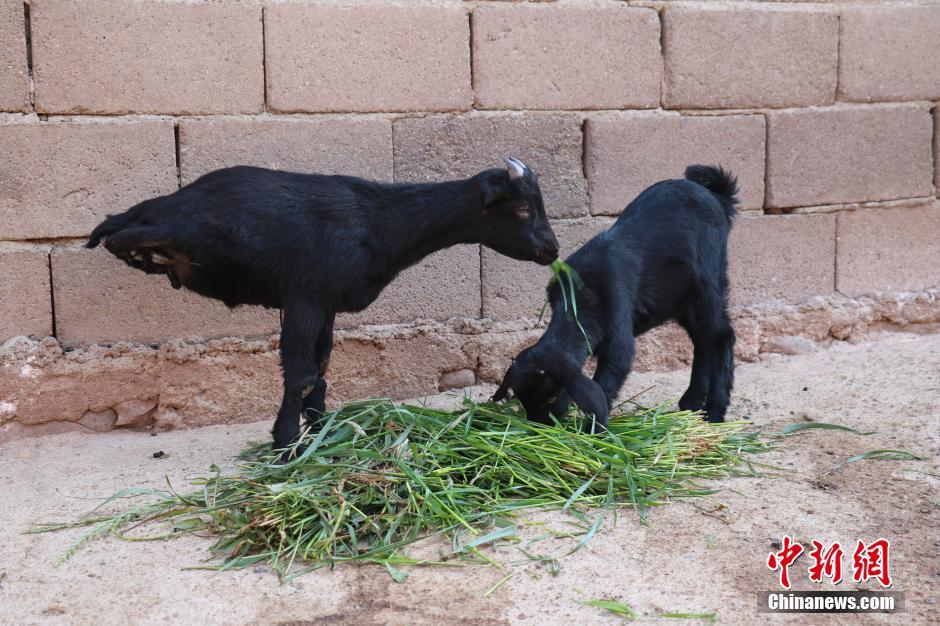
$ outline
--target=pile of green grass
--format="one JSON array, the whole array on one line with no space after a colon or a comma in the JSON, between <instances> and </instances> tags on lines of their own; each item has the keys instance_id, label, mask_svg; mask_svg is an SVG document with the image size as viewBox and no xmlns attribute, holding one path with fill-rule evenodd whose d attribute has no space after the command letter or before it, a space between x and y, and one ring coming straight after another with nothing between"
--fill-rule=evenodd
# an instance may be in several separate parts
<instances>
[{"instance_id":1,"label":"pile of green grass","mask_svg":"<svg viewBox=\"0 0 940 626\"><path fill-rule=\"evenodd\" d=\"M515 535L514 514L525 509L564 509L583 526L575 550L596 534L607 511L628 504L641 513L672 498L704 496L715 492L698 481L755 472L746 455L767 449L755 434L742 431L743 424L706 424L696 413L640 408L634 413L615 412L604 435L582 434L577 418L551 427L529 422L517 404L477 404L468 400L455 412L377 400L351 404L327 416L321 432L305 434L292 461L281 465L278 454L260 443L242 454L237 473L224 474L213 466L211 474L193 481L198 489L184 495L173 490L127 489L107 501L132 496L150 496L147 504L66 524L46 524L32 529L32 533L84 526L90 527L68 552L66 559L91 539L111 535L127 538L127 532L142 525L162 524L165 530L148 538L161 539L189 532L208 531L218 538L211 551L223 559L218 569L230 569L265 561L282 576L293 576L321 566L346 561L383 562L396 579L404 576L394 566L419 562L405 555L406 546L429 535L443 534L451 538L454 554L484 558L477 547Z\"/></svg>"}]
</instances>

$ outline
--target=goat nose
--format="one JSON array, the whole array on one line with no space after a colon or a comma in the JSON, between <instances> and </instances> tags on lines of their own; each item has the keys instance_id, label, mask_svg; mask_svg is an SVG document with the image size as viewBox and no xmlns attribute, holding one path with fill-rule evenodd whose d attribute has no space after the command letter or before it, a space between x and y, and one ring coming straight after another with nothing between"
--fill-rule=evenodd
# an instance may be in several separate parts
<instances>
[{"instance_id":1,"label":"goat nose","mask_svg":"<svg viewBox=\"0 0 940 626\"><path fill-rule=\"evenodd\" d=\"M551 256L553 260L558 257L559 249L559 245L557 240L553 238L553 240L546 246L546 250L547 254Z\"/></svg>"}]
</instances>

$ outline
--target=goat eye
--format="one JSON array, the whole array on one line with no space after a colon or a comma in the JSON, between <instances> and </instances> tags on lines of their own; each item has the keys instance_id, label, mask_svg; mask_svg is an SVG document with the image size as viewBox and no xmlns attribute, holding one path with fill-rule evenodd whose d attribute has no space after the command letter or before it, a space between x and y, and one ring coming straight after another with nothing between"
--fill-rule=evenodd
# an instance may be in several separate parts
<instances>
[{"instance_id":1,"label":"goat eye","mask_svg":"<svg viewBox=\"0 0 940 626\"><path fill-rule=\"evenodd\" d=\"M522 221L529 219L532 215L532 209L527 205L521 205L515 208L515 213L517 218Z\"/></svg>"},{"instance_id":2,"label":"goat eye","mask_svg":"<svg viewBox=\"0 0 940 626\"><path fill-rule=\"evenodd\" d=\"M550 404L554 404L558 399L558 395L551 397L548 399L548 403Z\"/></svg>"}]
</instances>

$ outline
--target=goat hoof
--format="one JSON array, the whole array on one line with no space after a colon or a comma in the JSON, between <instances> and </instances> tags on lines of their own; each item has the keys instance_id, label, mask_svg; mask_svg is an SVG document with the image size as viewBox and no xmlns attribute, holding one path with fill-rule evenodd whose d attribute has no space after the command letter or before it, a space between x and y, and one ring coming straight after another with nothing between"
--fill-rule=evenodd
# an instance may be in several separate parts
<instances>
[{"instance_id":1,"label":"goat hoof","mask_svg":"<svg viewBox=\"0 0 940 626\"><path fill-rule=\"evenodd\" d=\"M683 411L701 411L703 408L705 403L704 400L690 399L683 397L678 403L678 408Z\"/></svg>"},{"instance_id":2,"label":"goat hoof","mask_svg":"<svg viewBox=\"0 0 940 626\"><path fill-rule=\"evenodd\" d=\"M304 414L304 426L312 431L317 432L322 429L324 421L324 413L315 409L309 409Z\"/></svg>"},{"instance_id":3,"label":"goat hoof","mask_svg":"<svg viewBox=\"0 0 940 626\"><path fill-rule=\"evenodd\" d=\"M278 457L275 461L275 464L280 465L284 465L292 461L296 458L295 450L284 450Z\"/></svg>"},{"instance_id":4,"label":"goat hoof","mask_svg":"<svg viewBox=\"0 0 940 626\"><path fill-rule=\"evenodd\" d=\"M294 446L293 442L285 446L277 446L276 444L271 447L275 450L282 450L275 463L282 465L292 461L299 457L306 448L302 446Z\"/></svg>"}]
</instances>

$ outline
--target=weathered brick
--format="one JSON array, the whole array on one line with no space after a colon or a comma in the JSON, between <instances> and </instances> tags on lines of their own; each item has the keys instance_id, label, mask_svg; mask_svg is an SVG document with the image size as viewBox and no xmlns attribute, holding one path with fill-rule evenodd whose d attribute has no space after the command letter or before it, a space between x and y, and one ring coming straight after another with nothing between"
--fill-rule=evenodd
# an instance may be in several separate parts
<instances>
[{"instance_id":1,"label":"weathered brick","mask_svg":"<svg viewBox=\"0 0 940 626\"><path fill-rule=\"evenodd\" d=\"M395 178L400 181L434 181L468 177L490 167L502 167L504 157L519 158L540 175L540 185L548 214L553 217L572 217L587 214L586 182L582 170L582 141L581 122L577 116L569 114L510 113L506 114L483 113L458 116L439 116L399 119L394 124L394 144Z\"/></svg>"},{"instance_id":2,"label":"weathered brick","mask_svg":"<svg viewBox=\"0 0 940 626\"><path fill-rule=\"evenodd\" d=\"M336 406L337 402L372 397L390 397L400 399L438 393L438 382L443 373L463 369L475 369L477 356L465 347L466 336L455 333L423 332L419 330L385 335L361 336L338 333L327 379L329 405Z\"/></svg>"},{"instance_id":3,"label":"weathered brick","mask_svg":"<svg viewBox=\"0 0 940 626\"><path fill-rule=\"evenodd\" d=\"M347 328L363 324L378 324L407 323L416 320L446 320L453 317L462 318L478 318L480 311L480 254L478 245L460 245L437 252L401 274L389 285L378 299L364 311L354 314L339 315L336 326Z\"/></svg>"},{"instance_id":4,"label":"weathered brick","mask_svg":"<svg viewBox=\"0 0 940 626\"><path fill-rule=\"evenodd\" d=\"M482 261L483 316L499 320L526 319L537 319L546 298L545 290L551 277L551 270L533 263L513 260L484 247ZM553 227L561 245L560 256L564 258L572 253L594 236L609 227L613 221L605 218L590 218L588 219L556 222Z\"/></svg>"},{"instance_id":5,"label":"weathered brick","mask_svg":"<svg viewBox=\"0 0 940 626\"><path fill-rule=\"evenodd\" d=\"M326 174L343 174L388 181L392 180L392 134L390 120L375 118L345 119L296 119L204 118L194 120L184 119L180 124L180 160L182 183L186 184L211 170L236 165L251 165L293 171Z\"/></svg>"},{"instance_id":6,"label":"weathered brick","mask_svg":"<svg viewBox=\"0 0 940 626\"><path fill-rule=\"evenodd\" d=\"M835 96L838 60L838 18L836 14L817 11L794 10L790 7L706 7L692 8L667 6L664 15L664 52L665 62L664 105L673 108L709 108L805 106L831 103Z\"/></svg>"},{"instance_id":7,"label":"weathered brick","mask_svg":"<svg viewBox=\"0 0 940 626\"><path fill-rule=\"evenodd\" d=\"M807 216L775 216L743 217L736 220L729 243L729 268L732 284L732 303L743 304L775 300L798 301L814 295L832 293L834 283L835 215L811 215ZM536 318L545 300L545 289L551 273L536 265L516 262L484 249L483 262L483 316L498 319ZM556 223L556 231L562 244L562 256L568 255L613 222L607 219L596 219Z\"/></svg>"},{"instance_id":8,"label":"weathered brick","mask_svg":"<svg viewBox=\"0 0 940 626\"><path fill-rule=\"evenodd\" d=\"M0 167L0 238L12 239L85 236L107 214L118 213L147 198L174 191L177 187L172 124L168 121L84 123L58 122L0 124L0 150L8 156Z\"/></svg>"},{"instance_id":9,"label":"weathered brick","mask_svg":"<svg viewBox=\"0 0 940 626\"><path fill-rule=\"evenodd\" d=\"M481 382L500 383L513 358L522 350L534 344L543 333L544 329L535 328L518 331L485 333L471 337L468 342L479 355L477 374Z\"/></svg>"},{"instance_id":10,"label":"weathered brick","mask_svg":"<svg viewBox=\"0 0 940 626\"><path fill-rule=\"evenodd\" d=\"M915 291L940 286L940 205L913 208L873 209L839 213L837 229L838 237L837 288L842 293L851 297L874 292L892 292Z\"/></svg>"},{"instance_id":11,"label":"weathered brick","mask_svg":"<svg viewBox=\"0 0 940 626\"><path fill-rule=\"evenodd\" d=\"M333 6L317 4L275 4L265 7L266 64L269 107L278 111L355 112L384 111L426 111L468 109L472 101L470 82L469 37L466 9L462 6Z\"/></svg>"},{"instance_id":12,"label":"weathered brick","mask_svg":"<svg viewBox=\"0 0 940 626\"><path fill-rule=\"evenodd\" d=\"M52 266L57 334L60 340L72 344L84 344L122 340L153 342L176 338L208 338L228 336L258 336L277 332L279 326L278 313L257 307L241 307L231 311L219 302L207 299L186 290L173 290L165 277L152 275L130 268L102 249L89 250L80 248L56 247L52 254Z\"/></svg>"},{"instance_id":13,"label":"weathered brick","mask_svg":"<svg viewBox=\"0 0 940 626\"><path fill-rule=\"evenodd\" d=\"M92 415L83 420L87 412L104 413L120 402L130 399L155 397L158 390L157 370L158 352L152 349L134 348L113 351L97 346L89 350L63 352L62 348L54 339L48 338L40 343L20 341L13 342L13 354L23 355L0 364L0 396L14 406L14 418L23 425L32 426L55 423L59 420L87 424L95 419ZM117 420L117 413L112 411L113 419Z\"/></svg>"},{"instance_id":14,"label":"weathered brick","mask_svg":"<svg viewBox=\"0 0 940 626\"><path fill-rule=\"evenodd\" d=\"M656 12L650 9L614 5L605 7L571 7L522 4L513 6L476 6L472 16L475 103L481 108L540 109L593 109L639 107L651 108L659 105L662 69L660 56L659 21Z\"/></svg>"},{"instance_id":15,"label":"weathered brick","mask_svg":"<svg viewBox=\"0 0 940 626\"><path fill-rule=\"evenodd\" d=\"M0 111L26 111L30 107L28 87L27 58L25 35L23 2L19 0L0 0Z\"/></svg>"},{"instance_id":16,"label":"weathered brick","mask_svg":"<svg viewBox=\"0 0 940 626\"><path fill-rule=\"evenodd\" d=\"M677 322L672 321L655 328L637 338L635 346L635 358L632 371L636 372L657 371L668 371L687 368L691 363L693 358L693 348L691 340L685 330Z\"/></svg>"},{"instance_id":17,"label":"weathered brick","mask_svg":"<svg viewBox=\"0 0 940 626\"><path fill-rule=\"evenodd\" d=\"M181 114L259 112L263 107L263 55L261 6L249 4L103 0L93 3L56 0L35 0L31 2L32 45L34 53L35 109L49 113L123 113L127 112Z\"/></svg>"},{"instance_id":18,"label":"weathered brick","mask_svg":"<svg viewBox=\"0 0 940 626\"><path fill-rule=\"evenodd\" d=\"M51 335L52 329L51 299L47 247L23 244L0 243L0 331L0 342L17 335L33 335L42 336Z\"/></svg>"},{"instance_id":19,"label":"weathered brick","mask_svg":"<svg viewBox=\"0 0 940 626\"><path fill-rule=\"evenodd\" d=\"M277 350L260 350L254 351L207 351L191 358L160 358L155 376L159 382L159 405L154 416L155 424L159 429L202 426L209 424L247 422L271 419L276 415L282 398L283 389L279 355ZM166 357L169 347L163 346L162 355Z\"/></svg>"},{"instance_id":20,"label":"weathered brick","mask_svg":"<svg viewBox=\"0 0 940 626\"><path fill-rule=\"evenodd\" d=\"M823 109L772 111L768 113L767 203L769 207L779 208L926 196L932 194L931 118L925 107L917 105L887 105L842 107Z\"/></svg>"},{"instance_id":21,"label":"weathered brick","mask_svg":"<svg viewBox=\"0 0 940 626\"><path fill-rule=\"evenodd\" d=\"M934 132L933 151L934 165L935 169L934 178L934 190L940 198L940 106L934 108L933 114L933 126Z\"/></svg>"},{"instance_id":22,"label":"weathered brick","mask_svg":"<svg viewBox=\"0 0 940 626\"><path fill-rule=\"evenodd\" d=\"M831 214L817 215L741 217L735 221L729 240L729 275L731 283L731 303L736 304L748 304L771 301L797 302L813 296L832 293L834 289L835 216Z\"/></svg>"},{"instance_id":23,"label":"weathered brick","mask_svg":"<svg viewBox=\"0 0 940 626\"><path fill-rule=\"evenodd\" d=\"M28 426L16 421L10 421L0 424L0 444L4 444L26 438L37 437L60 434L71 432L88 432L82 425L72 422L50 422Z\"/></svg>"},{"instance_id":24,"label":"weathered brick","mask_svg":"<svg viewBox=\"0 0 940 626\"><path fill-rule=\"evenodd\" d=\"M604 114L588 120L586 128L586 158L592 214L617 214L646 187L662 179L682 177L685 167L695 163L718 164L732 171L739 179L742 209L762 208L763 198L765 127L763 117L756 115L703 116L682 116L672 113L637 112L633 113Z\"/></svg>"},{"instance_id":25,"label":"weathered brick","mask_svg":"<svg viewBox=\"0 0 940 626\"><path fill-rule=\"evenodd\" d=\"M847 8L842 12L841 22L840 97L847 100L868 101L880 100L933 99L940 97L940 6L892 6Z\"/></svg>"}]
</instances>

